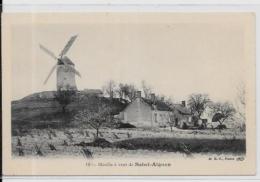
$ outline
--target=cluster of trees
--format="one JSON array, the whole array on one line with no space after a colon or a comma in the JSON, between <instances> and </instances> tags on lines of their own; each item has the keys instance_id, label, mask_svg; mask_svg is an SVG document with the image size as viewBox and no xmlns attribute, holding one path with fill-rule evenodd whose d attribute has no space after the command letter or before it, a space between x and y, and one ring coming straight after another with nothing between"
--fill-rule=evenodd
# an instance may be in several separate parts
<instances>
[{"instance_id":1,"label":"cluster of trees","mask_svg":"<svg viewBox=\"0 0 260 182\"><path fill-rule=\"evenodd\" d=\"M233 119L234 115L236 114L236 110L232 103L228 102L212 102L208 95L206 94L191 94L189 97L188 102L188 106L194 119L196 120L200 120L202 115L208 107L213 117L212 120L212 122L219 122L219 128L225 128L224 124L223 123L228 119Z\"/></svg>"},{"instance_id":2,"label":"cluster of trees","mask_svg":"<svg viewBox=\"0 0 260 182\"><path fill-rule=\"evenodd\" d=\"M132 101L134 99L135 95L135 93L137 90L134 84L126 84L120 83L117 85L115 81L111 80L110 80L102 87L103 93L108 96L112 99L116 97L127 100Z\"/></svg>"},{"instance_id":3,"label":"cluster of trees","mask_svg":"<svg viewBox=\"0 0 260 182\"><path fill-rule=\"evenodd\" d=\"M138 87L136 85L132 84L122 83L118 83L118 84L114 81L113 80L109 80L102 88L104 95L105 95L112 99L113 98L118 98L122 100L123 99L132 102L135 98L136 91L138 91ZM173 104L173 99L160 94L156 94L154 92L153 88L143 80L141 83L141 90L143 93L143 97L147 99L151 99L151 95L152 93L156 95L155 96L155 99L161 101L163 101L170 106L174 105Z\"/></svg>"}]
</instances>

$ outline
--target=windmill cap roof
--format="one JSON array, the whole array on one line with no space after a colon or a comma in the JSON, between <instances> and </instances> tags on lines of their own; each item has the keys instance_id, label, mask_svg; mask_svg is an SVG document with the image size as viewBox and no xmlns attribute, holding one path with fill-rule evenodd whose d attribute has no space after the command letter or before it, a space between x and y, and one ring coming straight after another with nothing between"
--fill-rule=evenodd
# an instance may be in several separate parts
<instances>
[{"instance_id":1,"label":"windmill cap roof","mask_svg":"<svg viewBox=\"0 0 260 182\"><path fill-rule=\"evenodd\" d=\"M67 56L63 56L65 57L62 57L62 61L60 60L59 58L58 64L64 64L62 62L63 61L64 62L71 65L75 65Z\"/></svg>"}]
</instances>

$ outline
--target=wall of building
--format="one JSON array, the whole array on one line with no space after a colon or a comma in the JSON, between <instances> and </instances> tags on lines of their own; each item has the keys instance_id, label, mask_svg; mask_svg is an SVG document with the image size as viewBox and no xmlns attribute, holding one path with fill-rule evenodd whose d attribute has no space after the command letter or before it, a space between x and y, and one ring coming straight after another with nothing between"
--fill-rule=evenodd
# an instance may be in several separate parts
<instances>
[{"instance_id":1,"label":"wall of building","mask_svg":"<svg viewBox=\"0 0 260 182\"><path fill-rule=\"evenodd\" d=\"M174 119L177 123L176 122L177 126L178 127L182 127L183 123L186 122L187 124L191 123L191 116L189 115L185 115L181 114L178 110L176 110L173 112L174 118ZM175 127L175 124L174 125Z\"/></svg>"},{"instance_id":2,"label":"wall of building","mask_svg":"<svg viewBox=\"0 0 260 182\"><path fill-rule=\"evenodd\" d=\"M152 120L153 126L158 127L164 127L169 126L170 118L170 116L171 112L167 111L162 111L154 110L152 114Z\"/></svg>"},{"instance_id":3,"label":"wall of building","mask_svg":"<svg viewBox=\"0 0 260 182\"><path fill-rule=\"evenodd\" d=\"M146 103L139 98L137 98L122 112L121 116L123 117L123 121L134 125L138 127L151 127L152 125L152 111L151 106Z\"/></svg>"},{"instance_id":4,"label":"wall of building","mask_svg":"<svg viewBox=\"0 0 260 182\"><path fill-rule=\"evenodd\" d=\"M58 65L57 72L57 90L77 90L75 79L75 73L70 70L67 66L63 65Z\"/></svg>"},{"instance_id":5,"label":"wall of building","mask_svg":"<svg viewBox=\"0 0 260 182\"><path fill-rule=\"evenodd\" d=\"M152 110L152 107L141 99L138 98L132 102L121 114L120 112L120 117L122 120L124 122L132 124L138 127L165 127L169 125L170 117L171 112L167 111L164 111Z\"/></svg>"}]
</instances>

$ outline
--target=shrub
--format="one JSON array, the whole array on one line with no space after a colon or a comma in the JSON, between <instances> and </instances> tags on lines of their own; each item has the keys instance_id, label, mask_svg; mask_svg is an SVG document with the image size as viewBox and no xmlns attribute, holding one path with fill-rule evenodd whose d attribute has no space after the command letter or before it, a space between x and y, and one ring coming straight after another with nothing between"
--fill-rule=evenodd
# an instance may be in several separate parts
<instances>
[{"instance_id":1,"label":"shrub","mask_svg":"<svg viewBox=\"0 0 260 182\"><path fill-rule=\"evenodd\" d=\"M217 126L216 129L220 129L220 130L224 129L228 129L227 128L225 124L221 124Z\"/></svg>"},{"instance_id":2,"label":"shrub","mask_svg":"<svg viewBox=\"0 0 260 182\"><path fill-rule=\"evenodd\" d=\"M135 126L129 123L125 123L119 122L121 123L118 123L116 127L117 129L126 128L137 128Z\"/></svg>"}]
</instances>

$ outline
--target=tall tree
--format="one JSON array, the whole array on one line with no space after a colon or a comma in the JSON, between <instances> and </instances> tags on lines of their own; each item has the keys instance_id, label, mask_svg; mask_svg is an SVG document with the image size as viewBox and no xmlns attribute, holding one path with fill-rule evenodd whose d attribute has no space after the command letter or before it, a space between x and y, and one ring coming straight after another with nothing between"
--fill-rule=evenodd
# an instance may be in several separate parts
<instances>
[{"instance_id":1,"label":"tall tree","mask_svg":"<svg viewBox=\"0 0 260 182\"><path fill-rule=\"evenodd\" d=\"M119 97L119 99L123 99L124 95L124 90L123 92L124 88L124 84L120 83L118 85L118 89L117 87L116 91Z\"/></svg>"},{"instance_id":2,"label":"tall tree","mask_svg":"<svg viewBox=\"0 0 260 182\"><path fill-rule=\"evenodd\" d=\"M117 95L118 95L120 99L126 99L126 98L129 93L129 89L127 84L119 83L118 86L117 90L116 88Z\"/></svg>"},{"instance_id":3,"label":"tall tree","mask_svg":"<svg viewBox=\"0 0 260 182\"><path fill-rule=\"evenodd\" d=\"M222 125L224 121L228 119L233 117L236 112L236 111L232 104L228 102L224 102L224 103L219 102L217 103L212 104L211 109L212 107L212 111L214 114L212 121L213 122L219 122L220 125Z\"/></svg>"},{"instance_id":4,"label":"tall tree","mask_svg":"<svg viewBox=\"0 0 260 182\"><path fill-rule=\"evenodd\" d=\"M141 85L142 85L142 89L144 94L144 97L147 99L149 99L152 92L152 87L147 84L144 80L142 80Z\"/></svg>"},{"instance_id":5,"label":"tall tree","mask_svg":"<svg viewBox=\"0 0 260 182\"><path fill-rule=\"evenodd\" d=\"M240 118L244 124L246 117L245 119L245 114L246 98L245 99L246 93L245 86L244 82L241 82L237 87L237 95L236 108Z\"/></svg>"},{"instance_id":6,"label":"tall tree","mask_svg":"<svg viewBox=\"0 0 260 182\"><path fill-rule=\"evenodd\" d=\"M208 104L211 102L208 95L206 94L191 94L188 99L188 105L191 111L192 115L198 118L199 119L201 119L201 116L202 114L205 110Z\"/></svg>"},{"instance_id":7,"label":"tall tree","mask_svg":"<svg viewBox=\"0 0 260 182\"><path fill-rule=\"evenodd\" d=\"M166 96L161 94L162 95L156 95L156 100L158 101L165 102Z\"/></svg>"},{"instance_id":8,"label":"tall tree","mask_svg":"<svg viewBox=\"0 0 260 182\"><path fill-rule=\"evenodd\" d=\"M104 93L108 95L110 99L114 98L116 94L116 84L113 80L109 80L102 88L104 92Z\"/></svg>"},{"instance_id":9,"label":"tall tree","mask_svg":"<svg viewBox=\"0 0 260 182\"><path fill-rule=\"evenodd\" d=\"M127 94L128 99L132 102L135 98L135 94L137 90L135 86L136 85L130 84L131 85L127 85L127 91L128 89Z\"/></svg>"},{"instance_id":10,"label":"tall tree","mask_svg":"<svg viewBox=\"0 0 260 182\"><path fill-rule=\"evenodd\" d=\"M169 97L166 97L164 100L165 104L166 104L170 107L172 108L174 104L174 102L173 98Z\"/></svg>"}]
</instances>

